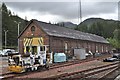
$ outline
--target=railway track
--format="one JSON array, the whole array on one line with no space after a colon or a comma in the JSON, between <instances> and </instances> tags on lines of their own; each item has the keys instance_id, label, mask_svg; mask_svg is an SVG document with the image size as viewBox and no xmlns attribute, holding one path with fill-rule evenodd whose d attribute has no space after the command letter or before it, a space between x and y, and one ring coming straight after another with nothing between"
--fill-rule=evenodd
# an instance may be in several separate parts
<instances>
[{"instance_id":1,"label":"railway track","mask_svg":"<svg viewBox=\"0 0 120 80\"><path fill-rule=\"evenodd\" d=\"M50 67L50 69L53 69L61 67L68 66L76 64L78 64L91 61L95 60L99 60L97 59L102 60L104 58L108 57L108 55L107 55L105 56L104 56L93 58L82 60L76 60L62 63L58 64L60 63L54 64L53 63ZM23 73L22 74L10 73L4 74L2 75L4 78L5 79L13 78L17 76L27 75L38 72L46 71L46 69L41 69L36 71Z\"/></svg>"},{"instance_id":2,"label":"railway track","mask_svg":"<svg viewBox=\"0 0 120 80\"><path fill-rule=\"evenodd\" d=\"M114 79L119 75L120 75L120 61L118 66L119 67L117 67L114 69L110 71L108 72L110 73L107 73L100 77L98 80L111 79L111 80Z\"/></svg>"},{"instance_id":3,"label":"railway track","mask_svg":"<svg viewBox=\"0 0 120 80\"><path fill-rule=\"evenodd\" d=\"M103 55L105 56L100 56L95 58L91 58L80 60L74 60L67 62L60 63L54 64L53 63L50 67L50 69L62 67L71 65L76 64L78 64L90 61L97 60L103 60L105 58L110 57L110 55Z\"/></svg>"},{"instance_id":4,"label":"railway track","mask_svg":"<svg viewBox=\"0 0 120 80\"><path fill-rule=\"evenodd\" d=\"M97 74L104 71L118 68L118 63L120 62L116 62L116 63L111 64L97 67L88 69L86 70L84 70L80 71L82 70L70 73L63 73L56 76L53 76L49 78L57 78L61 80L65 80L67 78L82 79L83 78L89 78L89 77Z\"/></svg>"},{"instance_id":5,"label":"railway track","mask_svg":"<svg viewBox=\"0 0 120 80\"><path fill-rule=\"evenodd\" d=\"M108 79L108 80L114 80L117 75L116 74L114 75L114 74L110 75L111 73L114 73L115 71L118 70L118 67L112 69L107 72L105 74L99 77L97 80L105 80L105 79ZM110 75L110 76L109 75ZM109 76L109 77L108 77Z\"/></svg>"}]
</instances>

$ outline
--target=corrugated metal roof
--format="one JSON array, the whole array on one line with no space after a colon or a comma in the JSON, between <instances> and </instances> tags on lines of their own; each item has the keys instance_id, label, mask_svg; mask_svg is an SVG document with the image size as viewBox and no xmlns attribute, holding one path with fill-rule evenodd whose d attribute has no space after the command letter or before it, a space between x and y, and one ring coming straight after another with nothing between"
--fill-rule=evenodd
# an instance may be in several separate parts
<instances>
[{"instance_id":1,"label":"corrugated metal roof","mask_svg":"<svg viewBox=\"0 0 120 80\"><path fill-rule=\"evenodd\" d=\"M98 36L94 34L86 33L79 31L67 28L54 25L55 24L51 24L39 21L36 20L37 24L39 24L39 25L48 35L52 36L63 37L75 39L85 40L97 42L105 43L109 43L106 39L100 36Z\"/></svg>"}]
</instances>

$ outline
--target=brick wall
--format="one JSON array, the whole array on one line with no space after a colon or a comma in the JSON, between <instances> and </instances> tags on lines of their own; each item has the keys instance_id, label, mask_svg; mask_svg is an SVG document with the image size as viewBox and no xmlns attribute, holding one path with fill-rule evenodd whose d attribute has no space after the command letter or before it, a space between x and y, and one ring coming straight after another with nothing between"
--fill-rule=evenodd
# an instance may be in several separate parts
<instances>
[{"instance_id":1,"label":"brick wall","mask_svg":"<svg viewBox=\"0 0 120 80\"><path fill-rule=\"evenodd\" d=\"M103 52L101 53L108 51L105 49L111 50L111 46L108 44L106 44L94 42L82 40L70 39L71 38L57 37L49 36L39 27L38 26L38 25L33 22L29 25L29 26L23 33L20 37L19 40L20 46L19 44L20 49L20 53L23 54L24 50L23 52L24 49L23 40L25 37L29 37L33 36L30 34L33 34L31 31L31 27L34 26L35 26L35 30L33 37L43 37L44 39L44 43L45 45L49 45L49 47L50 53L51 51L56 52L64 52L69 55L73 55L73 49L76 48L85 48L88 53L89 49L91 52L95 53L97 49L99 53ZM65 44L67 44L67 52L65 49Z\"/></svg>"},{"instance_id":2,"label":"brick wall","mask_svg":"<svg viewBox=\"0 0 120 80\"><path fill-rule=\"evenodd\" d=\"M47 36L47 35L43 30L38 27L37 26L34 22L29 25L29 26L23 33L20 37L19 40L19 48L20 46L19 52L22 54L24 54L24 47L23 42L24 38L31 37L43 37L44 41L45 46L46 45L49 45L49 36ZM35 32L33 33L32 34L31 27L34 26L35 26ZM35 35L32 35L33 34Z\"/></svg>"},{"instance_id":3,"label":"brick wall","mask_svg":"<svg viewBox=\"0 0 120 80\"><path fill-rule=\"evenodd\" d=\"M109 49L112 47L108 44L99 43L95 42L88 41L78 40L65 38L55 37L51 37L50 39L50 43L51 51L56 52L65 52L65 43L69 44L67 45L68 49L68 51L72 52L69 54L72 55L73 55L73 49L76 48L85 48L87 53L89 51L90 51L94 53L97 51L101 53L105 53L106 51L106 46L108 50L108 51L112 49ZM102 50L103 47L103 52Z\"/></svg>"}]
</instances>

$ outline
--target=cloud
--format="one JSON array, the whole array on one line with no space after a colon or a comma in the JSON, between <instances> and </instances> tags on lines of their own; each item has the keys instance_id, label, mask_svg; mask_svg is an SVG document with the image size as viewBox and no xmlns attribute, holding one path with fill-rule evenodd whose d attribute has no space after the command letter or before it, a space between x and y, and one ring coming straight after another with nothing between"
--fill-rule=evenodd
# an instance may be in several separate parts
<instances>
[{"instance_id":1,"label":"cloud","mask_svg":"<svg viewBox=\"0 0 120 80\"><path fill-rule=\"evenodd\" d=\"M92 4L92 2L85 2L84 4L83 2L82 11L84 18L85 16L94 15L104 14L108 14L115 13L117 9L117 3L113 2L101 2ZM87 5L87 6L86 7L86 5Z\"/></svg>"},{"instance_id":2,"label":"cloud","mask_svg":"<svg viewBox=\"0 0 120 80\"><path fill-rule=\"evenodd\" d=\"M59 16L60 17L67 20L76 20L78 18L79 14L79 3L77 2L6 2L7 6L14 10L22 13L25 12L29 12L30 15L32 13L30 12L35 12L42 16L45 15ZM82 5L82 16L83 18L89 16L98 15L99 18L99 15L110 14L116 14L117 6L117 2L84 2L83 0ZM30 16L34 16L36 15L32 15ZM88 1L90 0L86 0Z\"/></svg>"},{"instance_id":3,"label":"cloud","mask_svg":"<svg viewBox=\"0 0 120 80\"><path fill-rule=\"evenodd\" d=\"M1 0L1 2L79 2L79 0ZM83 2L118 2L120 0L80 0Z\"/></svg>"},{"instance_id":4,"label":"cloud","mask_svg":"<svg viewBox=\"0 0 120 80\"><path fill-rule=\"evenodd\" d=\"M72 2L68 3L64 2L10 2L5 4L9 5L8 6L22 12L27 11L34 11L38 12L42 14L50 14L62 16L68 18L76 18L78 15L78 5L80 5L76 2Z\"/></svg>"}]
</instances>

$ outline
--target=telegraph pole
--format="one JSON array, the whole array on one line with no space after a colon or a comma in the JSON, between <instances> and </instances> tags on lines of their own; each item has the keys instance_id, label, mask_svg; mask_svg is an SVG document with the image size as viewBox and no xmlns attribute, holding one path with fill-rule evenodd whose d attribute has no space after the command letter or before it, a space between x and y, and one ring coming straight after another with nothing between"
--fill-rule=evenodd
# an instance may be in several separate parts
<instances>
[{"instance_id":1,"label":"telegraph pole","mask_svg":"<svg viewBox=\"0 0 120 80\"><path fill-rule=\"evenodd\" d=\"M80 14L79 13L80 17L80 24L82 21L82 9L81 4L81 0L79 0L79 2Z\"/></svg>"},{"instance_id":2,"label":"telegraph pole","mask_svg":"<svg viewBox=\"0 0 120 80\"><path fill-rule=\"evenodd\" d=\"M118 30L120 30L120 24L119 24L119 21L120 21L120 1L118 2ZM118 68L120 68L120 54L119 54L119 65L118 65ZM119 42L119 38L118 38L118 42ZM118 50L118 52L120 51ZM119 33L118 33L119 34ZM119 69L120 70L120 69Z\"/></svg>"},{"instance_id":3,"label":"telegraph pole","mask_svg":"<svg viewBox=\"0 0 120 80\"><path fill-rule=\"evenodd\" d=\"M7 42L7 34L8 30L4 30L5 34L5 48L6 50Z\"/></svg>"},{"instance_id":4,"label":"telegraph pole","mask_svg":"<svg viewBox=\"0 0 120 80\"><path fill-rule=\"evenodd\" d=\"M18 30L18 37L19 35L19 31L20 23L22 22L13 21L17 24ZM18 40L18 53L19 51L19 38Z\"/></svg>"}]
</instances>

